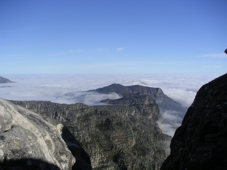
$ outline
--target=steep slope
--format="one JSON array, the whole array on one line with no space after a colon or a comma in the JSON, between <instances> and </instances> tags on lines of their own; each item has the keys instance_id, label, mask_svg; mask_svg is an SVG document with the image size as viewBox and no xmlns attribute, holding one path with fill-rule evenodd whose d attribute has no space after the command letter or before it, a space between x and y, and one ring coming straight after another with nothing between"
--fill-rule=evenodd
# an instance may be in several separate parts
<instances>
[{"instance_id":1,"label":"steep slope","mask_svg":"<svg viewBox=\"0 0 227 170\"><path fill-rule=\"evenodd\" d=\"M181 104L166 96L160 88L156 88L148 87L137 85L129 86L125 86L118 84L113 84L108 86L94 90L89 91L91 92L95 92L105 94L116 93L123 97L128 97L126 96L134 94L141 95L148 95L152 97L156 102L158 104L161 116L159 120L158 121L160 128L167 134L172 136L176 128L180 126L182 120L187 108L182 106Z\"/></svg>"},{"instance_id":2,"label":"steep slope","mask_svg":"<svg viewBox=\"0 0 227 170\"><path fill-rule=\"evenodd\" d=\"M183 169L192 170L227 170L227 74L226 74L218 78L205 85L199 90L193 103L188 110L184 119L181 127L177 129L171 143L171 154L164 163L161 170L185 170Z\"/></svg>"},{"instance_id":3,"label":"steep slope","mask_svg":"<svg viewBox=\"0 0 227 170\"><path fill-rule=\"evenodd\" d=\"M38 166L37 169L58 169L67 170L72 168L76 161L59 133L55 127L42 119L40 116L28 110L4 100L0 99L0 165L0 169L8 167L21 168Z\"/></svg>"},{"instance_id":4,"label":"steep slope","mask_svg":"<svg viewBox=\"0 0 227 170\"><path fill-rule=\"evenodd\" d=\"M122 169L120 170L129 169L147 169L158 170L167 155L170 139L170 137L162 133L156 123L159 117L159 111L158 106L150 95L130 94L120 99L114 100L109 100L109 105L97 106L88 106L81 104L75 104L71 105L59 104L48 102L40 102L36 101L26 102L14 102L38 113L45 119L55 124L61 123L66 126L69 130L81 144L90 157L92 166L95 169Z\"/></svg>"},{"instance_id":5,"label":"steep slope","mask_svg":"<svg viewBox=\"0 0 227 170\"><path fill-rule=\"evenodd\" d=\"M3 77L0 77L0 83L12 83L12 81Z\"/></svg>"}]
</instances>

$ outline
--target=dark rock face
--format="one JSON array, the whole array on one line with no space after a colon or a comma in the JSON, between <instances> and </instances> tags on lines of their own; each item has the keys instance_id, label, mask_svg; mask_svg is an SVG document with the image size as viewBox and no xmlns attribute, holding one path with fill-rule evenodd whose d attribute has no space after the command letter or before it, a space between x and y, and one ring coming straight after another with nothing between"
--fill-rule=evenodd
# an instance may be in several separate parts
<instances>
[{"instance_id":1,"label":"dark rock face","mask_svg":"<svg viewBox=\"0 0 227 170\"><path fill-rule=\"evenodd\" d=\"M0 78L0 83L11 83L13 82L5 78L1 77Z\"/></svg>"},{"instance_id":2,"label":"dark rock face","mask_svg":"<svg viewBox=\"0 0 227 170\"><path fill-rule=\"evenodd\" d=\"M166 157L169 143L171 138L168 136L162 133L156 123L160 116L158 106L150 93L136 93L125 92L123 97L121 99L113 100L105 100L109 105L95 106L87 106L83 104L75 104L69 105L46 102L31 101L29 102L13 102L15 103L37 112L45 119L54 124L62 123L69 131L81 144L84 149L89 155L93 169L117 169L121 170L130 169L146 169L159 170L162 163ZM68 143L72 142L73 143L71 138L68 137ZM158 93L153 95L162 95L162 93L157 91ZM86 159L87 155L81 156Z\"/></svg>"},{"instance_id":3,"label":"dark rock face","mask_svg":"<svg viewBox=\"0 0 227 170\"><path fill-rule=\"evenodd\" d=\"M76 159L76 163L73 165L72 170L90 170L92 169L91 164L90 158L89 156L84 150L81 146L79 142L77 141L73 135L67 128L63 126L62 130L62 137L66 143L69 149L73 155Z\"/></svg>"},{"instance_id":4,"label":"dark rock face","mask_svg":"<svg viewBox=\"0 0 227 170\"><path fill-rule=\"evenodd\" d=\"M226 74L218 78L205 85L199 90L193 103L188 110L184 119L181 127L177 129L177 130L171 142L171 153L162 166L161 170L227 170L227 74Z\"/></svg>"}]
</instances>

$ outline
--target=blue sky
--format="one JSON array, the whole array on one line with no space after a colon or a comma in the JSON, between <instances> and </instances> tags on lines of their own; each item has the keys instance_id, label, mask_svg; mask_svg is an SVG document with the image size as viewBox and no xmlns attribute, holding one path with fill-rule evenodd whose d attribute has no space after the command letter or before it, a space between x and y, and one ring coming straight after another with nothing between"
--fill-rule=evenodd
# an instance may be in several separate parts
<instances>
[{"instance_id":1,"label":"blue sky","mask_svg":"<svg viewBox=\"0 0 227 170\"><path fill-rule=\"evenodd\" d=\"M74 74L143 74L204 74L209 75L214 74L219 75L225 73L227 69L227 55L224 55L224 51L227 46L227 24L226 20L227 16L227 0L159 0L155 1L151 0L69 0L65 1L61 0L0 0L0 73L5 74L29 74L33 73Z\"/></svg>"}]
</instances>

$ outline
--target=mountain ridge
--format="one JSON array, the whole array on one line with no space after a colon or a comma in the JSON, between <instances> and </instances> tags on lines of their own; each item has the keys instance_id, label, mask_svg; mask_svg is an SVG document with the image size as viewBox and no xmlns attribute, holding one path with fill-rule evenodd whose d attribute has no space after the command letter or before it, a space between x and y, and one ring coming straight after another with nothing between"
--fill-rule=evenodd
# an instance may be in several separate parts
<instances>
[{"instance_id":1,"label":"mountain ridge","mask_svg":"<svg viewBox=\"0 0 227 170\"><path fill-rule=\"evenodd\" d=\"M0 76L0 83L12 83L14 82L10 80Z\"/></svg>"}]
</instances>

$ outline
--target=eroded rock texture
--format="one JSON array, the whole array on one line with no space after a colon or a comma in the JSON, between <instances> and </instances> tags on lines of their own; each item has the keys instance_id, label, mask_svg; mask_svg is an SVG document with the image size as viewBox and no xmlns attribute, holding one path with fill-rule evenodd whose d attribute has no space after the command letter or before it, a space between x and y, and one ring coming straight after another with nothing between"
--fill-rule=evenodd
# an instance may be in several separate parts
<instances>
[{"instance_id":1,"label":"eroded rock texture","mask_svg":"<svg viewBox=\"0 0 227 170\"><path fill-rule=\"evenodd\" d=\"M71 169L75 163L75 159L57 130L56 127L47 122L39 115L35 113L21 107L13 104L10 102L0 99L0 169L11 168L15 168L20 169L27 165L29 168L35 167L38 169L58 169L67 170Z\"/></svg>"},{"instance_id":2,"label":"eroded rock texture","mask_svg":"<svg viewBox=\"0 0 227 170\"><path fill-rule=\"evenodd\" d=\"M181 127L177 129L171 143L171 154L164 163L161 170L226 170L227 168L227 74L226 74L218 78L205 85L199 90L193 103L188 110L184 119Z\"/></svg>"}]
</instances>

